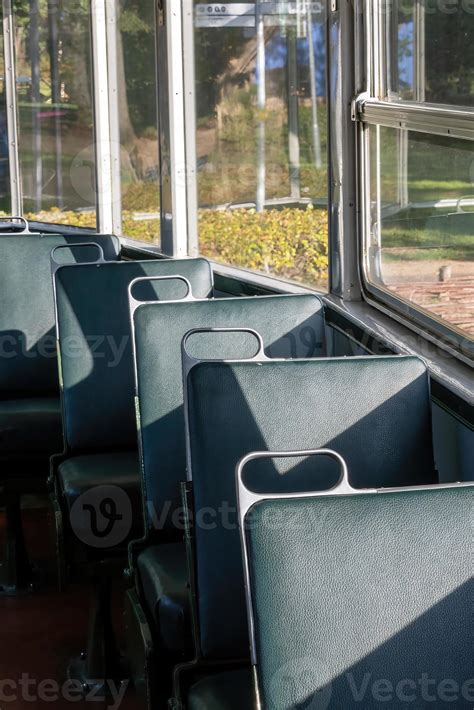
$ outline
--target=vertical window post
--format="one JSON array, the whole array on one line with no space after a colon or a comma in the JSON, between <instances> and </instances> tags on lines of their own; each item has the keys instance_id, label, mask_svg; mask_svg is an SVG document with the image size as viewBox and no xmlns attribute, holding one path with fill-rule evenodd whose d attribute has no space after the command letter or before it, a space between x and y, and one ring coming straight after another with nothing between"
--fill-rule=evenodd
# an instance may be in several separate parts
<instances>
[{"instance_id":1,"label":"vertical window post","mask_svg":"<svg viewBox=\"0 0 474 710\"><path fill-rule=\"evenodd\" d=\"M186 135L184 97L183 36L182 11L182 3L175 0L166 0L164 11L164 18L167 48L168 92L167 101L160 101L160 109L169 112L169 136L170 154L169 175L171 195L172 225L171 230L162 230L162 249L165 254L175 257L184 257L188 255L188 218L187 209L188 203L187 184ZM162 121L160 116L160 126L166 125L166 121Z\"/></svg>"},{"instance_id":2,"label":"vertical window post","mask_svg":"<svg viewBox=\"0 0 474 710\"><path fill-rule=\"evenodd\" d=\"M99 232L107 234L113 232L114 223L113 216L113 195L112 174L111 137L109 117L109 95L106 14L105 0L91 0L91 18L93 66L95 143L96 159L97 227Z\"/></svg>"},{"instance_id":3,"label":"vertical window post","mask_svg":"<svg viewBox=\"0 0 474 710\"><path fill-rule=\"evenodd\" d=\"M355 129L348 109L355 95L356 75L354 64L355 49L354 38L356 11L352 2L337 2L328 7L329 18L327 25L328 67L328 93L329 115L328 119L329 165L329 258L330 292L349 301L361 300L360 282L358 266L356 190L357 186L356 151Z\"/></svg>"},{"instance_id":4,"label":"vertical window post","mask_svg":"<svg viewBox=\"0 0 474 710\"><path fill-rule=\"evenodd\" d=\"M122 198L121 175L121 147L120 124L120 110L118 84L118 71L117 34L120 30L119 23L119 3L115 0L106 0L106 25L108 80L109 106L110 153L111 167L112 211L113 233L122 236Z\"/></svg>"},{"instance_id":5,"label":"vertical window post","mask_svg":"<svg viewBox=\"0 0 474 710\"><path fill-rule=\"evenodd\" d=\"M198 207L196 129L195 58L194 27L194 9L192 0L183 0L183 60L184 82L184 101L186 136L186 169L187 205L188 256L194 257L198 256L199 249L198 244Z\"/></svg>"},{"instance_id":6,"label":"vertical window post","mask_svg":"<svg viewBox=\"0 0 474 710\"><path fill-rule=\"evenodd\" d=\"M11 206L12 216L22 216L22 198L18 138L18 120L16 86L16 71L14 37L14 26L11 0L3 0L3 30L5 61L5 83L9 160L10 185L11 193Z\"/></svg>"}]
</instances>

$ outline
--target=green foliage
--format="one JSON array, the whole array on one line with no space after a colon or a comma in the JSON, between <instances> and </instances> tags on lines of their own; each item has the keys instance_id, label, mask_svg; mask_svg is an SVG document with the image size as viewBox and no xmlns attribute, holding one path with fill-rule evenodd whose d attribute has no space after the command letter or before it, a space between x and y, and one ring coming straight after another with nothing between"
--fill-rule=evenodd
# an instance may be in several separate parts
<instances>
[{"instance_id":1,"label":"green foliage","mask_svg":"<svg viewBox=\"0 0 474 710\"><path fill-rule=\"evenodd\" d=\"M131 34L152 33L152 26L146 22L143 21L137 14L136 10L125 9L121 12L120 19L120 31Z\"/></svg>"},{"instance_id":2,"label":"green foliage","mask_svg":"<svg viewBox=\"0 0 474 710\"><path fill-rule=\"evenodd\" d=\"M159 212L160 207L159 202L159 190L156 182L148 182L138 181L128 185L122 196L122 208L125 213L130 212Z\"/></svg>"},{"instance_id":3,"label":"green foliage","mask_svg":"<svg viewBox=\"0 0 474 710\"><path fill-rule=\"evenodd\" d=\"M325 285L327 281L328 253L328 236L327 211L315 209L310 206L305 210L287 208L279 210L267 210L261 214L251 210L238 209L221 211L201 210L199 216L199 237L201 254L225 263L252 269L317 286Z\"/></svg>"},{"instance_id":4,"label":"green foliage","mask_svg":"<svg viewBox=\"0 0 474 710\"><path fill-rule=\"evenodd\" d=\"M455 6L443 12L434 0L430 0L426 8L426 67L427 101L433 102L471 106L474 86L474 44L472 36L473 26L473 20L472 9L464 9L460 3L450 4Z\"/></svg>"},{"instance_id":5,"label":"green foliage","mask_svg":"<svg viewBox=\"0 0 474 710\"><path fill-rule=\"evenodd\" d=\"M310 204L307 209L295 209L267 210L263 213L242 209L216 211L199 210L199 238L201 254L208 257L228 264L256 270L281 277L324 288L327 282L328 254L328 236L327 211L313 208ZM158 219L136 220L132 211L123 211L123 233L130 238L146 242L159 243L159 223ZM27 219L57 224L64 224L87 228L95 228L95 213L62 212L54 209L47 212L25 215Z\"/></svg>"}]
</instances>

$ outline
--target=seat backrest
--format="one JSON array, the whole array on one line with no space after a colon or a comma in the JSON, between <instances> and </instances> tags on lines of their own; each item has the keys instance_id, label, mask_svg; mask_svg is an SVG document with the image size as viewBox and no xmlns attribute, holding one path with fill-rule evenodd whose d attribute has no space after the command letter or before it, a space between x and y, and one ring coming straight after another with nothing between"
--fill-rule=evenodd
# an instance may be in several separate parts
<instances>
[{"instance_id":1,"label":"seat backrest","mask_svg":"<svg viewBox=\"0 0 474 710\"><path fill-rule=\"evenodd\" d=\"M472 537L473 485L454 484L416 489L274 500L257 501L246 514L245 538L249 571L254 657L262 706L282 710L303 707L331 708L432 707L472 708L472 640L474 636L472 558ZM278 519L282 524L269 526L267 521ZM298 527L287 523L293 520L301 521Z\"/></svg>"},{"instance_id":2,"label":"seat backrest","mask_svg":"<svg viewBox=\"0 0 474 710\"><path fill-rule=\"evenodd\" d=\"M220 511L225 507L236 508L234 473L238 461L251 451L329 448L343 456L349 465L352 485L358 488L436 483L432 446L428 375L424 363L417 358L392 356L263 362L201 362L191 369L187 379L189 444L195 515L204 510ZM220 514L213 517L213 526L195 524L197 579L201 651L208 657L240 657L248 648L241 552L237 527ZM330 488L338 478L338 469L332 460L318 462L318 478L314 481L314 467L304 462L288 471L269 462L261 467L255 489L280 493Z\"/></svg>"},{"instance_id":3,"label":"seat backrest","mask_svg":"<svg viewBox=\"0 0 474 710\"><path fill-rule=\"evenodd\" d=\"M64 429L68 449L75 452L133 448L137 446L136 421L134 405L134 382L132 338L129 305L129 286L136 278L151 277L183 276L188 280L197 298L207 298L212 295L212 272L209 262L203 259L161 260L127 262L59 267L55 275L60 362L62 389ZM165 281L150 281L141 285L136 297L155 300L165 291L167 298L182 298L183 282L169 278Z\"/></svg>"},{"instance_id":4,"label":"seat backrest","mask_svg":"<svg viewBox=\"0 0 474 710\"><path fill-rule=\"evenodd\" d=\"M190 330L197 328L252 328L261 334L267 355L277 357L314 357L324 354L324 319L322 301L315 295L294 295L245 298L216 299L211 301L197 301L143 305L134 312L134 322L138 404L140 423L139 438L142 458L143 490L148 531L152 534L163 528L176 528L174 514L180 507L179 483L186 480L186 454L183 406L183 387L181 357L181 344L184 337ZM212 338L200 346L200 357L210 357L216 357L216 343Z\"/></svg>"},{"instance_id":5,"label":"seat backrest","mask_svg":"<svg viewBox=\"0 0 474 710\"><path fill-rule=\"evenodd\" d=\"M9 234L0 236L0 351L0 396L5 398L44 395L59 395L59 386L54 327L55 323L54 304L50 255L55 246L92 242L100 245L107 260L119 259L120 243L116 237L101 235L81 235ZM80 262L85 259L96 258L98 254L91 255L90 250L64 250L60 253L62 261Z\"/></svg>"}]
</instances>

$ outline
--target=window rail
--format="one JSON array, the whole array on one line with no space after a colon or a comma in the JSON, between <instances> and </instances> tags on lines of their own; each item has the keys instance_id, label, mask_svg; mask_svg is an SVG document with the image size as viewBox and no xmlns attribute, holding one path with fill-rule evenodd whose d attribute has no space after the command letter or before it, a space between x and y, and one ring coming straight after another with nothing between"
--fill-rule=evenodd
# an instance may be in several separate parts
<instances>
[{"instance_id":1,"label":"window rail","mask_svg":"<svg viewBox=\"0 0 474 710\"><path fill-rule=\"evenodd\" d=\"M453 106L449 106L430 104L420 104L400 101L394 102L383 101L368 97L364 94L355 99L355 118L364 123L427 133L465 139L474 140L474 109L464 109Z\"/></svg>"}]
</instances>

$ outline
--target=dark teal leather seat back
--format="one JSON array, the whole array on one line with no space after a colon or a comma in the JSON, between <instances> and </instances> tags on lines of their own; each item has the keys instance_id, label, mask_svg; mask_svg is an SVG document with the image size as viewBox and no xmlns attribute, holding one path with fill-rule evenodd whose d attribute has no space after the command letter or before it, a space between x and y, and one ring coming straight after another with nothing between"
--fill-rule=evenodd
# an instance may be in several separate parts
<instances>
[{"instance_id":1,"label":"dark teal leather seat back","mask_svg":"<svg viewBox=\"0 0 474 710\"><path fill-rule=\"evenodd\" d=\"M144 492L148 513L148 525L151 533L158 528L174 528L173 513L180 504L179 484L186 479L186 469L181 352L181 343L186 333L195 328L252 328L261 334L267 354L276 357L316 357L324 354L324 320L322 303L318 297L312 295L218 299L211 301L149 304L138 307L134 316L141 442ZM216 350L216 343L212 338L207 344L209 358L222 357L222 351ZM201 355L206 356L205 350L201 350Z\"/></svg>"},{"instance_id":2,"label":"dark teal leather seat back","mask_svg":"<svg viewBox=\"0 0 474 710\"><path fill-rule=\"evenodd\" d=\"M357 357L295 361L220 363L201 363L192 368L188 377L188 402L191 468L195 510L221 511L224 506L236 509L235 468L240 459L252 451L285 451L325 448L333 449L346 459L354 487L413 485L436 482L432 445L428 374L421 360L410 357ZM196 525L197 577L201 644L204 655L212 657L237 657L247 654L248 646L240 540L233 517L230 525L220 513L212 518L212 525ZM271 461L260 465L258 481L252 481L252 489L280 493L330 488L338 481L339 470L333 461L324 459L316 464L310 460L290 469L276 469Z\"/></svg>"},{"instance_id":3,"label":"dark teal leather seat back","mask_svg":"<svg viewBox=\"0 0 474 710\"><path fill-rule=\"evenodd\" d=\"M0 397L12 398L59 395L59 387L54 326L55 318L50 256L54 247L61 245L94 242L101 246L106 259L115 260L119 258L120 244L116 237L100 235L13 235L0 235L0 352ZM99 255L96 248L95 250L78 250L73 253L61 249L61 260L71 261L96 260Z\"/></svg>"},{"instance_id":4,"label":"dark teal leather seat back","mask_svg":"<svg viewBox=\"0 0 474 710\"><path fill-rule=\"evenodd\" d=\"M257 502L248 512L246 538L249 557L250 585L254 613L257 671L262 707L283 710L298 708L402 708L472 708L473 640L474 635L472 559L472 519L474 486L419 490ZM299 520L299 525L268 526L268 520Z\"/></svg>"},{"instance_id":5,"label":"dark teal leather seat back","mask_svg":"<svg viewBox=\"0 0 474 710\"><path fill-rule=\"evenodd\" d=\"M137 447L136 422L134 406L134 383L133 354L128 288L134 279L146 277L160 277L181 275L187 279L198 297L207 299L212 293L212 274L210 265L205 259L185 259L70 266L60 267L56 273L56 289L60 360L63 385L63 410L65 434L68 447L71 451L80 452ZM137 297L153 300L165 291L168 298L182 298L183 281L171 280L141 283Z\"/></svg>"}]
</instances>

